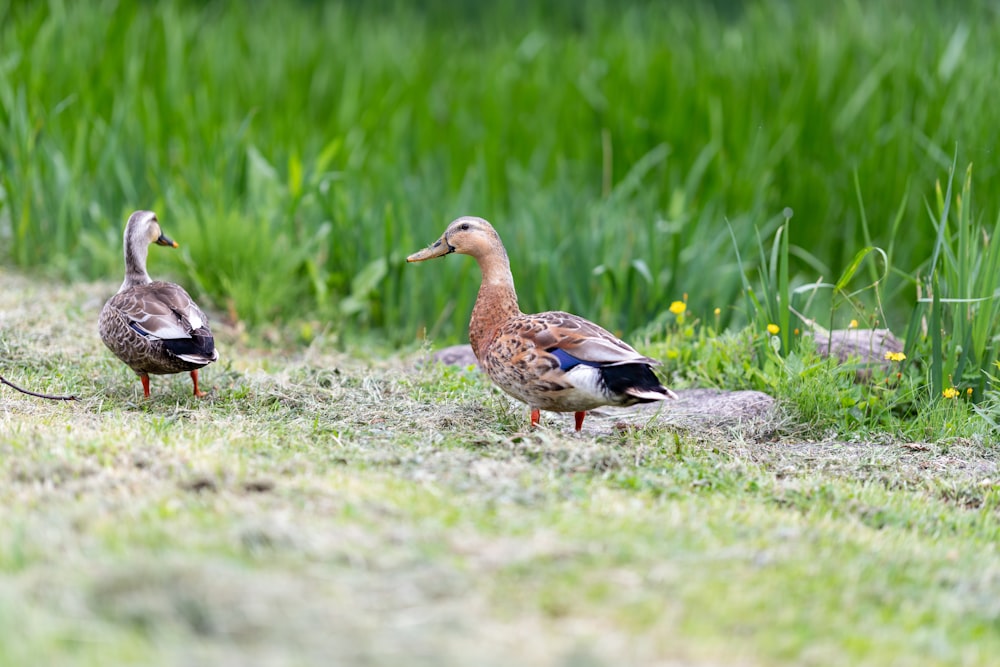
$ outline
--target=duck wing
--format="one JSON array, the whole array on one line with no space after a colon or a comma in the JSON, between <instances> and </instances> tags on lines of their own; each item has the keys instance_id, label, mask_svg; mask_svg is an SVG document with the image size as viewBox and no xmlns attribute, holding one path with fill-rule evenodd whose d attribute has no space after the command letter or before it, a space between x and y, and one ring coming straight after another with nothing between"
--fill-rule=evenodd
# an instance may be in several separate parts
<instances>
[{"instance_id":1,"label":"duck wing","mask_svg":"<svg viewBox=\"0 0 1000 667\"><path fill-rule=\"evenodd\" d=\"M183 288L176 284L158 281L138 286L118 295L114 305L133 331L146 338L161 340L165 348L180 358L193 363L208 363L217 359L218 355L208 323L207 317Z\"/></svg>"},{"instance_id":2,"label":"duck wing","mask_svg":"<svg viewBox=\"0 0 1000 667\"><path fill-rule=\"evenodd\" d=\"M525 316L532 324L530 328L536 346L554 354L560 361L560 366L564 368L579 363L597 367L631 364L660 365L659 361L642 355L629 345L598 325L574 314L557 311Z\"/></svg>"}]
</instances>

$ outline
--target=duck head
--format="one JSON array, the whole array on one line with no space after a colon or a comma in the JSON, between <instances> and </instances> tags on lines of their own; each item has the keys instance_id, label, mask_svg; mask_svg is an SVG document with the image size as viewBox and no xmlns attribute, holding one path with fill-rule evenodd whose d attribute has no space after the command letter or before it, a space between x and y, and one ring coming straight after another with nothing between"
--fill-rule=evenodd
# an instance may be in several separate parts
<instances>
[{"instance_id":1,"label":"duck head","mask_svg":"<svg viewBox=\"0 0 1000 667\"><path fill-rule=\"evenodd\" d=\"M155 213L151 211L136 211L130 216L125 229L125 247L135 244L156 244L175 248L179 247L177 243L163 234Z\"/></svg>"},{"instance_id":2,"label":"duck head","mask_svg":"<svg viewBox=\"0 0 1000 667\"><path fill-rule=\"evenodd\" d=\"M466 254L478 258L482 258L497 253L506 254L498 234L489 222L482 218L471 216L463 216L451 222L441 237L430 246L407 257L407 262L417 262L444 256L451 253Z\"/></svg>"}]
</instances>

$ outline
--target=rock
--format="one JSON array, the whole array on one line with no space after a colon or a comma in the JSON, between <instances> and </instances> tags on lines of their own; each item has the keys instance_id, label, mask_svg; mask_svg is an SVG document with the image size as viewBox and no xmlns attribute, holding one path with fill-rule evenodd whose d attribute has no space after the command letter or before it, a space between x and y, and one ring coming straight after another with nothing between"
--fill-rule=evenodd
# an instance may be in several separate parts
<instances>
[{"instance_id":1,"label":"rock","mask_svg":"<svg viewBox=\"0 0 1000 667\"><path fill-rule=\"evenodd\" d=\"M626 408L604 407L593 410L591 414L598 416L621 417L628 415L647 416L658 415L658 421L672 423L681 426L730 426L748 422L766 420L772 416L776 403L774 398L762 392L750 390L728 391L717 389L684 389L675 391L679 400L640 404Z\"/></svg>"},{"instance_id":2,"label":"rock","mask_svg":"<svg viewBox=\"0 0 1000 667\"><path fill-rule=\"evenodd\" d=\"M887 371L893 363L885 358L887 352L903 352L903 344L887 329L838 329L827 332L823 331L807 332L803 335L813 337L818 355L836 357L842 364L854 359L861 364L857 371L858 380L864 380L869 378L874 367L880 367Z\"/></svg>"},{"instance_id":3,"label":"rock","mask_svg":"<svg viewBox=\"0 0 1000 667\"><path fill-rule=\"evenodd\" d=\"M431 359L445 364L465 367L472 366L478 366L478 362L472 349L471 345L466 344L464 345L456 345L444 348L433 353Z\"/></svg>"}]
</instances>

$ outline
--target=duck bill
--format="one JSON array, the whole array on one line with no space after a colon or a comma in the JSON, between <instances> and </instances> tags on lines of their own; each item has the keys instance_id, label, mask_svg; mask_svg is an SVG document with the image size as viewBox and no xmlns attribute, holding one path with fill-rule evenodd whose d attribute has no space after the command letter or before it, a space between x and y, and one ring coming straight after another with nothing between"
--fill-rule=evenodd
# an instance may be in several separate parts
<instances>
[{"instance_id":1,"label":"duck bill","mask_svg":"<svg viewBox=\"0 0 1000 667\"><path fill-rule=\"evenodd\" d=\"M407 257L407 262L416 262L423 261L443 256L451 253L455 251L454 247L450 246L443 236L432 245Z\"/></svg>"},{"instance_id":2,"label":"duck bill","mask_svg":"<svg viewBox=\"0 0 1000 667\"><path fill-rule=\"evenodd\" d=\"M155 241L156 244L170 247L174 248L178 248L179 244L168 237L162 234Z\"/></svg>"}]
</instances>

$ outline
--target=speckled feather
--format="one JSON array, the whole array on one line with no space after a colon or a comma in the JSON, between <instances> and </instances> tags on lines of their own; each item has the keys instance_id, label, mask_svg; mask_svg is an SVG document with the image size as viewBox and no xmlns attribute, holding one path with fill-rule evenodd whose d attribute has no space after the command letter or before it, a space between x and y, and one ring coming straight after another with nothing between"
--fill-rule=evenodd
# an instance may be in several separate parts
<instances>
[{"instance_id":1,"label":"speckled feather","mask_svg":"<svg viewBox=\"0 0 1000 667\"><path fill-rule=\"evenodd\" d=\"M464 216L451 223L443 236L434 245L409 257L407 261L422 261L454 252L472 255L479 262L483 278L470 323L470 341L481 366L497 386L534 409L581 413L602 405L624 406L675 397L671 391L661 385L651 368L660 363L644 356L603 328L579 316L559 311L525 314L520 311L506 252L497 233L486 220ZM561 357L554 354L562 349Z\"/></svg>"}]
</instances>

